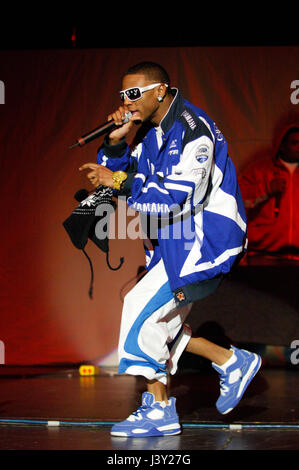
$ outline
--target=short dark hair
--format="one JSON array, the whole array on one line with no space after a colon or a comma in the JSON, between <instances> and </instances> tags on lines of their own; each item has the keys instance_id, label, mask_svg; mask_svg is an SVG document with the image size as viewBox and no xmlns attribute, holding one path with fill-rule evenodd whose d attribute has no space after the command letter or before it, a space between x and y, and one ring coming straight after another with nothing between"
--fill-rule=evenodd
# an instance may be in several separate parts
<instances>
[{"instance_id":1,"label":"short dark hair","mask_svg":"<svg viewBox=\"0 0 299 470\"><path fill-rule=\"evenodd\" d=\"M166 70L160 65L154 62L142 62L130 67L124 75L129 75L142 74L151 80L167 84L169 88L170 84L170 79L168 74Z\"/></svg>"},{"instance_id":2,"label":"short dark hair","mask_svg":"<svg viewBox=\"0 0 299 470\"><path fill-rule=\"evenodd\" d=\"M284 135L282 139L281 144L286 144L287 140L288 140L289 136L295 133L297 133L299 132L299 128L298 126L294 126L290 128L289 128L287 132Z\"/></svg>"}]
</instances>

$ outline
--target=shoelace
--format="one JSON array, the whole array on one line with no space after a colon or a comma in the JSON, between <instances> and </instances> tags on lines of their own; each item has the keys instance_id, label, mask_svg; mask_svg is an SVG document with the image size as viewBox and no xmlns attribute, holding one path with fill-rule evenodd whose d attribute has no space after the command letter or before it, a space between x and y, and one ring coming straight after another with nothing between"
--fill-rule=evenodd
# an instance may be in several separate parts
<instances>
[{"instance_id":1,"label":"shoelace","mask_svg":"<svg viewBox=\"0 0 299 470\"><path fill-rule=\"evenodd\" d=\"M141 419L142 412L146 410L147 409L152 408L147 405L141 405L137 410L132 413L130 417L134 417L136 419Z\"/></svg>"},{"instance_id":2,"label":"shoelace","mask_svg":"<svg viewBox=\"0 0 299 470\"><path fill-rule=\"evenodd\" d=\"M225 384L227 375L223 374L221 375L220 376L220 393L225 396L228 392L229 391L229 387Z\"/></svg>"}]
</instances>

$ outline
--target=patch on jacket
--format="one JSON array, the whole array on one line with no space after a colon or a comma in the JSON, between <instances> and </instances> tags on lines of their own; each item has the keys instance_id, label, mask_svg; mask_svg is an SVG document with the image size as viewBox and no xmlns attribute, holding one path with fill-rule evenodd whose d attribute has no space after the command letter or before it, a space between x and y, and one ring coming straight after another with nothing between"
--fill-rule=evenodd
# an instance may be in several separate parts
<instances>
[{"instance_id":1,"label":"patch on jacket","mask_svg":"<svg viewBox=\"0 0 299 470\"><path fill-rule=\"evenodd\" d=\"M196 124L192 116L185 110L186 111L183 111L182 115L185 119L187 122L189 126L192 131L196 128Z\"/></svg>"},{"instance_id":2,"label":"patch on jacket","mask_svg":"<svg viewBox=\"0 0 299 470\"><path fill-rule=\"evenodd\" d=\"M200 163L203 163L207 161L209 157L209 150L208 146L204 145L201 145L197 148L195 156L196 160Z\"/></svg>"},{"instance_id":3,"label":"patch on jacket","mask_svg":"<svg viewBox=\"0 0 299 470\"><path fill-rule=\"evenodd\" d=\"M178 301L181 302L186 300L186 299L185 295L183 291L178 291L175 295Z\"/></svg>"}]
</instances>

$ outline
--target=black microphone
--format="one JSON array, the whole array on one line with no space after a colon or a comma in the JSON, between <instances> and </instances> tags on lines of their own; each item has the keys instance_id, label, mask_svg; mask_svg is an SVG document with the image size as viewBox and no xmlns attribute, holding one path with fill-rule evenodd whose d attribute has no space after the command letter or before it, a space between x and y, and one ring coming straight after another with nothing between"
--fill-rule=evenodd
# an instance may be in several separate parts
<instances>
[{"instance_id":1,"label":"black microphone","mask_svg":"<svg viewBox=\"0 0 299 470\"><path fill-rule=\"evenodd\" d=\"M275 195L274 212L275 217L278 217L280 210L281 200L282 196L282 192L277 192Z\"/></svg>"},{"instance_id":2,"label":"black microphone","mask_svg":"<svg viewBox=\"0 0 299 470\"><path fill-rule=\"evenodd\" d=\"M111 132L115 129L121 126L119 126L115 124L114 120L110 120L88 133L79 138L78 138L76 143L69 147L71 149L77 146L82 146L103 135ZM125 124L130 121L132 117L132 113L128 112L127 112L124 117L123 124Z\"/></svg>"}]
</instances>

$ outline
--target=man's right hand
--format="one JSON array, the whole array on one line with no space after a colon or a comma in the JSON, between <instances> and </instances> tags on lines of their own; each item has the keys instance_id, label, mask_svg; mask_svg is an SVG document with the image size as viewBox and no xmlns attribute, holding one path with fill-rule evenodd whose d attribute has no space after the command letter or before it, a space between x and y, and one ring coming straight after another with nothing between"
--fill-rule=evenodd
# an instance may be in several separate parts
<instances>
[{"instance_id":1,"label":"man's right hand","mask_svg":"<svg viewBox=\"0 0 299 470\"><path fill-rule=\"evenodd\" d=\"M109 144L111 145L115 145L121 142L122 139L125 138L130 131L134 123L134 119L133 118L128 122L126 124L122 124L125 117L125 114L130 111L124 106L120 106L117 110L108 116L108 121L110 120L114 120L116 125L121 126L111 132L108 137L109 139Z\"/></svg>"},{"instance_id":2,"label":"man's right hand","mask_svg":"<svg viewBox=\"0 0 299 470\"><path fill-rule=\"evenodd\" d=\"M283 178L276 178L269 182L269 190L268 192L270 196L273 196L280 193L284 193L286 189L286 180Z\"/></svg>"}]
</instances>

